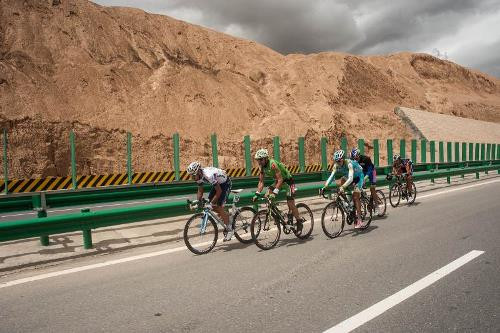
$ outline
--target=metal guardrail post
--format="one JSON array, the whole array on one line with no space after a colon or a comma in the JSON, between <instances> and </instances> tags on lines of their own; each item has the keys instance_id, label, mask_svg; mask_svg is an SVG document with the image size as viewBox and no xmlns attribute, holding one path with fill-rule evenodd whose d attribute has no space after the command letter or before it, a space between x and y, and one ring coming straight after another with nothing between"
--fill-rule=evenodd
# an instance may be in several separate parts
<instances>
[{"instance_id":1,"label":"metal guardrail post","mask_svg":"<svg viewBox=\"0 0 500 333\"><path fill-rule=\"evenodd\" d=\"M443 141L439 141L439 163L444 163L444 143Z\"/></svg>"},{"instance_id":2,"label":"metal guardrail post","mask_svg":"<svg viewBox=\"0 0 500 333\"><path fill-rule=\"evenodd\" d=\"M326 172L328 169L327 149L327 139L326 137L322 137L320 141L321 155L321 168L323 172Z\"/></svg>"},{"instance_id":3,"label":"metal guardrail post","mask_svg":"<svg viewBox=\"0 0 500 333\"><path fill-rule=\"evenodd\" d=\"M393 164L393 140L391 139L387 139L387 163L389 166Z\"/></svg>"},{"instance_id":4,"label":"metal guardrail post","mask_svg":"<svg viewBox=\"0 0 500 333\"><path fill-rule=\"evenodd\" d=\"M70 144L71 164L72 189L77 189L77 182L76 161L76 157L75 140L75 136L74 131L70 131Z\"/></svg>"},{"instance_id":5,"label":"metal guardrail post","mask_svg":"<svg viewBox=\"0 0 500 333\"><path fill-rule=\"evenodd\" d=\"M8 193L8 153L7 155L8 142L7 129L3 128L3 151L4 181L4 191L7 196Z\"/></svg>"},{"instance_id":6,"label":"metal guardrail post","mask_svg":"<svg viewBox=\"0 0 500 333\"><path fill-rule=\"evenodd\" d=\"M413 139L411 141L411 158L414 163L416 163L417 159L417 140Z\"/></svg>"},{"instance_id":7,"label":"metal guardrail post","mask_svg":"<svg viewBox=\"0 0 500 333\"><path fill-rule=\"evenodd\" d=\"M346 154L347 156L348 152L348 142L346 137L342 137L341 140L341 148Z\"/></svg>"},{"instance_id":8,"label":"metal guardrail post","mask_svg":"<svg viewBox=\"0 0 500 333\"><path fill-rule=\"evenodd\" d=\"M435 141L433 140L429 142L430 150L430 159L431 163L435 163L436 159L435 153L436 153ZM431 178L431 183L435 183L434 178ZM434 169L431 169L431 172L434 172Z\"/></svg>"},{"instance_id":9,"label":"metal guardrail post","mask_svg":"<svg viewBox=\"0 0 500 333\"><path fill-rule=\"evenodd\" d=\"M405 139L400 139L400 155L402 158L406 158L406 144Z\"/></svg>"},{"instance_id":10,"label":"metal guardrail post","mask_svg":"<svg viewBox=\"0 0 500 333\"><path fill-rule=\"evenodd\" d=\"M377 167L379 166L379 141L378 139L374 139L373 142L373 162L376 168Z\"/></svg>"},{"instance_id":11,"label":"metal guardrail post","mask_svg":"<svg viewBox=\"0 0 500 333\"><path fill-rule=\"evenodd\" d=\"M427 141L425 140L421 140L421 163L426 163L427 159Z\"/></svg>"},{"instance_id":12,"label":"metal guardrail post","mask_svg":"<svg viewBox=\"0 0 500 333\"><path fill-rule=\"evenodd\" d=\"M37 216L38 218L42 218L47 217L46 204L45 194L46 193L42 192L38 194L32 196L32 201L33 209L37 212ZM41 236L40 237L40 242L42 246L48 246L49 244L49 235L43 235Z\"/></svg>"},{"instance_id":13,"label":"metal guardrail post","mask_svg":"<svg viewBox=\"0 0 500 333\"><path fill-rule=\"evenodd\" d=\"M298 141L299 165L299 169L300 173L304 173L305 171L305 138L303 137L299 137Z\"/></svg>"},{"instance_id":14,"label":"metal guardrail post","mask_svg":"<svg viewBox=\"0 0 500 333\"><path fill-rule=\"evenodd\" d=\"M360 154L364 155L365 148L365 144L364 139L358 139L358 149L360 150Z\"/></svg>"},{"instance_id":15,"label":"metal guardrail post","mask_svg":"<svg viewBox=\"0 0 500 333\"><path fill-rule=\"evenodd\" d=\"M82 234L83 238L84 249L92 249L93 246L92 241L92 236L91 229L89 228L85 228L85 226L82 230ZM89 208L83 208L85 209L81 209L81 213L83 214L91 212Z\"/></svg>"},{"instance_id":16,"label":"metal guardrail post","mask_svg":"<svg viewBox=\"0 0 500 333\"><path fill-rule=\"evenodd\" d=\"M178 181L180 180L180 160L179 141L179 135L180 134L176 133L173 136L173 140L174 160L174 164L175 180Z\"/></svg>"},{"instance_id":17,"label":"metal guardrail post","mask_svg":"<svg viewBox=\"0 0 500 333\"><path fill-rule=\"evenodd\" d=\"M279 162L280 160L280 140L279 136L275 136L273 139L273 158Z\"/></svg>"},{"instance_id":18,"label":"metal guardrail post","mask_svg":"<svg viewBox=\"0 0 500 333\"><path fill-rule=\"evenodd\" d=\"M132 183L132 136L130 132L127 132L127 168L128 180L128 184L131 185Z\"/></svg>"},{"instance_id":19,"label":"metal guardrail post","mask_svg":"<svg viewBox=\"0 0 500 333\"><path fill-rule=\"evenodd\" d=\"M246 176L251 176L252 172L252 163L251 154L250 137L251 136L247 135L245 136L244 137L244 144L245 162Z\"/></svg>"},{"instance_id":20,"label":"metal guardrail post","mask_svg":"<svg viewBox=\"0 0 500 333\"><path fill-rule=\"evenodd\" d=\"M218 160L218 152L217 141L217 137L215 133L211 135L212 156L213 162L213 166L217 168L219 167Z\"/></svg>"}]
</instances>

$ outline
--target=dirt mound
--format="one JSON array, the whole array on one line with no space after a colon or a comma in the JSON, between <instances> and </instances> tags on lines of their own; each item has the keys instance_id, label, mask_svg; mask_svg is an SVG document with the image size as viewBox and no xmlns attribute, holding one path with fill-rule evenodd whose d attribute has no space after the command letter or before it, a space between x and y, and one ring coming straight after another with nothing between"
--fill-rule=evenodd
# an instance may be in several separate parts
<instances>
[{"instance_id":1,"label":"dirt mound","mask_svg":"<svg viewBox=\"0 0 500 333\"><path fill-rule=\"evenodd\" d=\"M286 163L297 164L296 141L299 136L306 136L308 164L319 163L319 138L327 135L332 145L337 145L341 136L346 134L351 142L360 136L366 139L410 136L393 110L395 106L404 106L500 123L500 82L496 78L423 54L402 53L385 56L363 57L331 52L307 55L282 55L261 45L167 17L129 8L102 7L86 0L0 0L0 111L2 126L9 127L11 171L13 177L68 174L68 136L71 129L77 131L79 174L124 171L125 131L134 133L134 168L137 172L171 169L171 135L178 131L182 140L182 166L195 158L210 162L210 133L218 133L222 167L243 166L242 140L244 135L251 134L253 147L270 144L272 136L279 135L283 141L282 156Z\"/></svg>"}]
</instances>

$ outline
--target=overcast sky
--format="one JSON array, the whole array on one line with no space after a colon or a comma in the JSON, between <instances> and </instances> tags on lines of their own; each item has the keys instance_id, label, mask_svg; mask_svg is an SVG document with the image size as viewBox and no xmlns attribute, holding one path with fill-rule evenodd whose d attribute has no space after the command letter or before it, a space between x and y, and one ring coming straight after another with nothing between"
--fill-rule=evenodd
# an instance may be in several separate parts
<instances>
[{"instance_id":1,"label":"overcast sky","mask_svg":"<svg viewBox=\"0 0 500 333\"><path fill-rule=\"evenodd\" d=\"M423 52L445 57L459 64L481 70L500 78L500 0L396 0L392 1L380 0L93 0L97 3L110 6L126 6L140 8L149 12L163 14L207 27L236 36L257 41L283 54L294 53L313 53L323 51L342 51L357 54L384 54L402 51Z\"/></svg>"}]
</instances>

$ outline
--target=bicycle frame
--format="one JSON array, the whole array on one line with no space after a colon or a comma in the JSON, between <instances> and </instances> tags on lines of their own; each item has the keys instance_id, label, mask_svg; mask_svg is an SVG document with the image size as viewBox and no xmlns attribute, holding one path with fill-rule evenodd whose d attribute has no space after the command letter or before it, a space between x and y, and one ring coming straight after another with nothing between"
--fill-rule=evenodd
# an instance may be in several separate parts
<instances>
[{"instance_id":1,"label":"bicycle frame","mask_svg":"<svg viewBox=\"0 0 500 333\"><path fill-rule=\"evenodd\" d=\"M200 233L202 234L205 232L209 217L212 217L216 222L218 224L225 230L226 229L225 225L211 207L205 207L203 208L204 212L202 222L200 225ZM239 196L235 195L233 199L233 202L228 212L229 216L229 223L233 224L233 220L236 214L236 213L241 210L236 206L236 204L239 200Z\"/></svg>"}]
</instances>

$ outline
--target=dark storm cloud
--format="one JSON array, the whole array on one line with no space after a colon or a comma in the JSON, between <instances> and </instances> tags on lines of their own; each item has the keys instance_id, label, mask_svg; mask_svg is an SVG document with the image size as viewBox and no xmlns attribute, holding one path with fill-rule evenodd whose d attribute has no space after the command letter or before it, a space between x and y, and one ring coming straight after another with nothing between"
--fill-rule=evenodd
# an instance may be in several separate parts
<instances>
[{"instance_id":1,"label":"dark storm cloud","mask_svg":"<svg viewBox=\"0 0 500 333\"><path fill-rule=\"evenodd\" d=\"M138 7L150 12L159 13L171 16L237 36L257 41L281 53L310 53L324 51L344 51L359 54L376 54L402 51L423 52L431 52L438 49L441 54L447 54L449 58L466 66L473 66L500 77L500 59L498 48L500 41L500 25L489 26L480 23L488 18L492 22L500 21L500 0L401 0L388 2L383 0L227 0L96 0L99 4ZM473 33L467 33L468 27L478 26ZM480 54L474 54L474 48L481 50Z\"/></svg>"}]
</instances>

